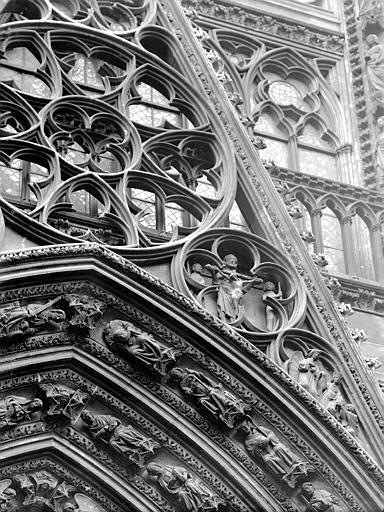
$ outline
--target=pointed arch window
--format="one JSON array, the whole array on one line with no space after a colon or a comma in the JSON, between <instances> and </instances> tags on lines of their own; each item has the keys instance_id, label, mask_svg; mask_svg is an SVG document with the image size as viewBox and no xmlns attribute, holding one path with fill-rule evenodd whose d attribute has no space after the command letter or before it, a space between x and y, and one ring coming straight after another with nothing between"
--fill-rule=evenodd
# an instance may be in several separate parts
<instances>
[{"instance_id":1,"label":"pointed arch window","mask_svg":"<svg viewBox=\"0 0 384 512\"><path fill-rule=\"evenodd\" d=\"M301 172L314 175L325 178L336 180L340 179L337 166L334 144L328 139L323 138L320 129L311 122L304 127L302 134L298 136L298 147L299 169Z\"/></svg>"},{"instance_id":2,"label":"pointed arch window","mask_svg":"<svg viewBox=\"0 0 384 512\"><path fill-rule=\"evenodd\" d=\"M263 112L259 117L255 125L254 130L258 135L262 136L266 143L266 148L259 151L260 157L265 161L272 161L277 165L281 167L288 167L288 150L287 139L282 132L277 126L276 120L270 112Z\"/></svg>"},{"instance_id":3,"label":"pointed arch window","mask_svg":"<svg viewBox=\"0 0 384 512\"><path fill-rule=\"evenodd\" d=\"M321 222L323 245L323 251L329 263L327 268L330 272L337 271L335 272L345 273L345 267L343 243L340 221L334 212L328 207L327 207L322 210Z\"/></svg>"},{"instance_id":4,"label":"pointed arch window","mask_svg":"<svg viewBox=\"0 0 384 512\"><path fill-rule=\"evenodd\" d=\"M352 217L352 238L353 254L355 259L356 271L358 275L364 278L371 279L375 279L373 260L370 231L366 223L359 214Z\"/></svg>"}]
</instances>

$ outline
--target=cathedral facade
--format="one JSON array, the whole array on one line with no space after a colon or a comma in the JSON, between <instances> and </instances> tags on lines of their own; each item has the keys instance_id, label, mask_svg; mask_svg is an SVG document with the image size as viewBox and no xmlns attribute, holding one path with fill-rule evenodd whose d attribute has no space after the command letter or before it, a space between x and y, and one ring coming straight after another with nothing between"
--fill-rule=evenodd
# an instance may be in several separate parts
<instances>
[{"instance_id":1,"label":"cathedral facade","mask_svg":"<svg viewBox=\"0 0 384 512\"><path fill-rule=\"evenodd\" d=\"M384 268L383 264L384 180L384 9L380 0L104 0L0 0L0 511L13 512L384 512L384 408L380 363L384 362Z\"/></svg>"}]
</instances>

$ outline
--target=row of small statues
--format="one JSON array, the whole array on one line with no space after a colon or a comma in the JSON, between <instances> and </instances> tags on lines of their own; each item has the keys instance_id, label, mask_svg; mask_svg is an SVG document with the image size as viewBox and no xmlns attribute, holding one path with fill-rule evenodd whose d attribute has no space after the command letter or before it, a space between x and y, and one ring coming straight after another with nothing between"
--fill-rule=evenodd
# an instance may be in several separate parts
<instances>
[{"instance_id":1,"label":"row of small statues","mask_svg":"<svg viewBox=\"0 0 384 512\"><path fill-rule=\"evenodd\" d=\"M186 382L193 382L192 372L188 374L188 378L182 377L177 369L172 370L181 356L180 352L159 342L151 335L142 331L129 321L113 320L106 325L103 334L106 344L113 350L157 374L163 376L167 375L179 381L182 391L187 388ZM330 380L328 374L319 365L320 351L313 349L304 354L300 350L293 353L285 365L286 372L317 399L352 435L356 434L358 427L358 419L352 404L346 403L340 389L340 376L335 374ZM43 329L56 330L66 318L66 314L63 310L54 308L55 303L64 299L59 297L46 304L32 304L21 306L17 303L0 310L0 339L12 340L30 336ZM71 295L65 297L71 316L69 321L71 326L89 330L95 326L95 320L102 315L103 304L85 295ZM243 405L236 407L228 404L225 414L221 413L223 423L230 427L234 426L234 418L241 413ZM203 399L198 404L207 409L212 409ZM200 372L200 380L209 378ZM207 382L203 385L214 387L214 383ZM189 390L186 394L193 395L193 391Z\"/></svg>"},{"instance_id":2,"label":"row of small statues","mask_svg":"<svg viewBox=\"0 0 384 512\"><path fill-rule=\"evenodd\" d=\"M239 431L244 439L245 449L257 459L262 460L273 474L293 488L298 480L304 477L313 470L307 462L301 460L269 429L256 425L246 413L251 411L242 402L202 373L194 370L177 368L173 370L173 377L178 381L183 392L187 395L192 396L197 404L207 412L230 427L240 424ZM39 385L39 390L45 394L46 417L63 417L75 422L80 415L92 438L107 445L113 450L137 465L141 467L148 456L153 455L160 446L157 442L139 432L130 425L125 425L117 418L110 415L95 414L85 408L90 396L81 390L74 390L61 384L53 383L44 383ZM25 422L39 419L44 406L40 398L30 399L18 396L8 396L0 402L0 430L4 430Z\"/></svg>"},{"instance_id":3,"label":"row of small statues","mask_svg":"<svg viewBox=\"0 0 384 512\"><path fill-rule=\"evenodd\" d=\"M92 499L81 493L77 492L76 487L63 480L59 479L46 470L42 469L31 473L23 473L14 475L11 479L7 479L0 481L0 512L37 512L41 511L60 512L86 512L90 510L97 512L105 512Z\"/></svg>"},{"instance_id":4,"label":"row of small statues","mask_svg":"<svg viewBox=\"0 0 384 512\"><path fill-rule=\"evenodd\" d=\"M275 284L271 281L265 281L260 277L256 275L251 276L242 274L237 271L238 263L238 258L233 254L227 254L223 259L223 264L220 266L207 264L203 266L199 261L192 264L190 278L201 285L208 286L204 276L204 269L210 274L212 284L217 286L217 314L220 319L228 323L233 323L241 317L242 299L245 294L253 288L263 289L263 300L269 298L278 299L282 299L282 292L279 284L277 292ZM266 304L265 311L266 330L271 331L276 328L276 316L272 307Z\"/></svg>"},{"instance_id":5,"label":"row of small statues","mask_svg":"<svg viewBox=\"0 0 384 512\"><path fill-rule=\"evenodd\" d=\"M0 343L4 342L11 343L20 341L38 334L42 332L56 332L62 329L63 324L66 320L69 326L74 329L78 329L83 332L88 333L95 327L95 323L102 314L105 304L98 300L85 294L70 294L57 297L43 304L42 303L22 305L17 301L4 307L0 308ZM59 308L55 307L58 303L61 307Z\"/></svg>"}]
</instances>

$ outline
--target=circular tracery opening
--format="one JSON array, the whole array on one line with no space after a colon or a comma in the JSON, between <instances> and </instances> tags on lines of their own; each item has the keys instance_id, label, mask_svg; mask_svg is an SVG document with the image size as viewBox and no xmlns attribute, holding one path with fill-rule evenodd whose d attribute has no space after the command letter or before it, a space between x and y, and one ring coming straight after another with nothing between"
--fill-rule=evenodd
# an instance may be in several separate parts
<instances>
[{"instance_id":1,"label":"circular tracery opening","mask_svg":"<svg viewBox=\"0 0 384 512\"><path fill-rule=\"evenodd\" d=\"M271 84L269 88L269 94L272 100L279 105L284 106L293 105L297 107L300 107L302 100L300 92L291 84L287 82L280 81L276 81Z\"/></svg>"}]
</instances>

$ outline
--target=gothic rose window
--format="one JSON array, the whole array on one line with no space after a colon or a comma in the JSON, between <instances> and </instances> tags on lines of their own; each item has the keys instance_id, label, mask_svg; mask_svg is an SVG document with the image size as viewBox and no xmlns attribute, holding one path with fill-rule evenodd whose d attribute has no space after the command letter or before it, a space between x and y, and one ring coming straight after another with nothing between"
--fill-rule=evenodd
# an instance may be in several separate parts
<instances>
[{"instance_id":1,"label":"gothic rose window","mask_svg":"<svg viewBox=\"0 0 384 512\"><path fill-rule=\"evenodd\" d=\"M300 92L294 86L288 82L279 81L275 81L270 85L269 90L269 94L272 100L279 105L284 106L292 105L297 107L301 106L302 101Z\"/></svg>"}]
</instances>

